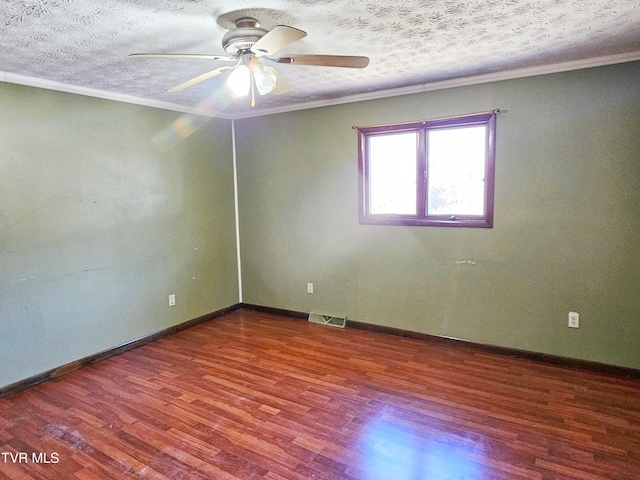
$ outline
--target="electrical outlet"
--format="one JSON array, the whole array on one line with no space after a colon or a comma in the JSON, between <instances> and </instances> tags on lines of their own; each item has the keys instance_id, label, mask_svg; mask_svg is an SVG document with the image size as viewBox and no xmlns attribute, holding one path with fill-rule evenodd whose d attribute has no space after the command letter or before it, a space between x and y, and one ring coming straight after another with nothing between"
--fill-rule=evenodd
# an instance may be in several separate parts
<instances>
[{"instance_id":1,"label":"electrical outlet","mask_svg":"<svg viewBox=\"0 0 640 480\"><path fill-rule=\"evenodd\" d=\"M307 293L309 294L313 294L314 292L314 287L313 283L307 283Z\"/></svg>"},{"instance_id":2,"label":"electrical outlet","mask_svg":"<svg viewBox=\"0 0 640 480\"><path fill-rule=\"evenodd\" d=\"M170 296L169 294L169 306L175 306L176 301L175 298L175 294L171 294Z\"/></svg>"},{"instance_id":3,"label":"electrical outlet","mask_svg":"<svg viewBox=\"0 0 640 480\"><path fill-rule=\"evenodd\" d=\"M579 328L579 314L576 312L569 312L568 317L568 327L573 328Z\"/></svg>"}]
</instances>

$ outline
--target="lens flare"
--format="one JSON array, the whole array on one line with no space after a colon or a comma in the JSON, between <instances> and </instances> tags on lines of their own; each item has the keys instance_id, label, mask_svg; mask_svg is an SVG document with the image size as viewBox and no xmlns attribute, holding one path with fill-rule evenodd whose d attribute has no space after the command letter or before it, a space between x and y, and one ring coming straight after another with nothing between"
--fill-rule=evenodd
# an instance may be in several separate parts
<instances>
[{"instance_id":1,"label":"lens flare","mask_svg":"<svg viewBox=\"0 0 640 480\"><path fill-rule=\"evenodd\" d=\"M182 115L161 131L152 137L151 141L156 149L163 152L172 148L207 124L214 116L232 103L233 99L227 90L223 88L219 88L208 98L196 106L196 110L204 113L200 115L191 113Z\"/></svg>"}]
</instances>

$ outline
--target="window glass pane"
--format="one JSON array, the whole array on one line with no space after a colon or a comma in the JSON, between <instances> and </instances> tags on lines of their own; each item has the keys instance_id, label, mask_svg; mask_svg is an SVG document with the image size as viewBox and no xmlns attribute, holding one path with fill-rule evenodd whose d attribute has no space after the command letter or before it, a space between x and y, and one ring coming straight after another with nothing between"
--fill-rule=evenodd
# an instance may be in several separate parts
<instances>
[{"instance_id":1,"label":"window glass pane","mask_svg":"<svg viewBox=\"0 0 640 480\"><path fill-rule=\"evenodd\" d=\"M486 133L486 125L432 130L428 131L428 197L427 210L429 215L484 215L484 193Z\"/></svg>"},{"instance_id":2,"label":"window glass pane","mask_svg":"<svg viewBox=\"0 0 640 480\"><path fill-rule=\"evenodd\" d=\"M390 135L378 135L369 137L369 186L370 214L401 214L416 215L416 187L417 132L410 132Z\"/></svg>"}]
</instances>

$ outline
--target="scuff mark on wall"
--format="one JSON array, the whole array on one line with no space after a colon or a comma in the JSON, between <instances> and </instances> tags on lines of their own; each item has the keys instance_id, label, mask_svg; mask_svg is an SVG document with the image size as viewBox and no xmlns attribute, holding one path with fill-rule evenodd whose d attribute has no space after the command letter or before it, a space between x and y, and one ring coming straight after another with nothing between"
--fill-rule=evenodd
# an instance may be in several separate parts
<instances>
[{"instance_id":1,"label":"scuff mark on wall","mask_svg":"<svg viewBox=\"0 0 640 480\"><path fill-rule=\"evenodd\" d=\"M468 264L469 265L476 265L477 262L474 260L459 260L453 263L460 265Z\"/></svg>"}]
</instances>

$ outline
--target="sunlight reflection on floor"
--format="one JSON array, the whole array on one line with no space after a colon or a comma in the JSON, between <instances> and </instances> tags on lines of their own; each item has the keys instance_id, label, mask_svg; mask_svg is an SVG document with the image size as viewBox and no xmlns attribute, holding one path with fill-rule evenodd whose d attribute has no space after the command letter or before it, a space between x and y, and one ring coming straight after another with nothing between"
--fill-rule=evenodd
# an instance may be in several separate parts
<instances>
[{"instance_id":1,"label":"sunlight reflection on floor","mask_svg":"<svg viewBox=\"0 0 640 480\"><path fill-rule=\"evenodd\" d=\"M431 438L412 428L395 422L384 414L372 420L363 427L356 448L363 458L364 479L391 479L400 480L405 479L454 480L478 480L485 479L483 465L479 464L471 459L469 453L473 452L473 456L483 455L484 449L481 439L474 438L473 446L468 446L469 440L459 444L452 443L450 438L446 439Z\"/></svg>"}]
</instances>

